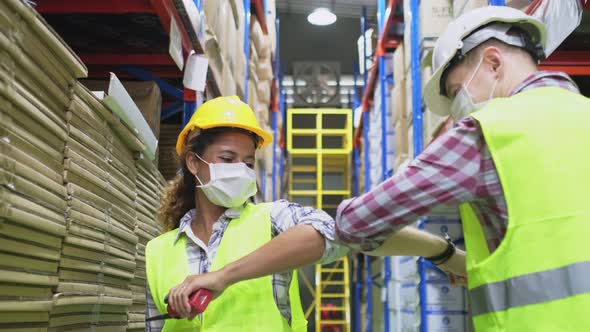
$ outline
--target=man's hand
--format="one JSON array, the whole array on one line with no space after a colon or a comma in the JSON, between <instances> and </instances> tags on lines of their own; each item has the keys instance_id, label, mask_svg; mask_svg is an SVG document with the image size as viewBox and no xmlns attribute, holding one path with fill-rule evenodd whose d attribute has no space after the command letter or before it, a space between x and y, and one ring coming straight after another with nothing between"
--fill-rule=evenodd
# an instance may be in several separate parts
<instances>
[{"instance_id":1,"label":"man's hand","mask_svg":"<svg viewBox=\"0 0 590 332\"><path fill-rule=\"evenodd\" d=\"M223 269L219 271L196 275L191 275L185 278L184 282L175 287L170 290L168 298L168 305L183 318L187 318L191 320L196 316L196 312L193 312L189 304L189 296L200 288L211 290L216 298L218 296L229 286L225 272Z\"/></svg>"},{"instance_id":2,"label":"man's hand","mask_svg":"<svg viewBox=\"0 0 590 332\"><path fill-rule=\"evenodd\" d=\"M456 248L455 254L446 262L438 267L446 273L448 277L450 284L455 287L463 286L467 286L467 277L465 255L465 251Z\"/></svg>"}]
</instances>

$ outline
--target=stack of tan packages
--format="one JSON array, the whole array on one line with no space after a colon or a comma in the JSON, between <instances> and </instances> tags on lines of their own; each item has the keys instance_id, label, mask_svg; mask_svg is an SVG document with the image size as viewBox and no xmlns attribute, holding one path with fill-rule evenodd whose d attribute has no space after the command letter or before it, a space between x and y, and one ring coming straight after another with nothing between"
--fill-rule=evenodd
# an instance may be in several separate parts
<instances>
[{"instance_id":1,"label":"stack of tan packages","mask_svg":"<svg viewBox=\"0 0 590 332\"><path fill-rule=\"evenodd\" d=\"M175 177L180 166L179 165L176 149L176 144L178 136L182 130L181 124L161 124L161 133L159 143L159 162L158 164L159 170L166 180L171 180Z\"/></svg>"},{"instance_id":2,"label":"stack of tan packages","mask_svg":"<svg viewBox=\"0 0 590 332\"><path fill-rule=\"evenodd\" d=\"M86 76L86 69L72 52L31 7L21 0L0 1L0 26L7 28L0 30L0 156L0 283L0 331L126 331L130 306L141 296L139 288L132 288L136 276L145 276L143 261L136 265L136 256L140 262L144 249L139 244L160 233L156 226L143 233L147 219L137 215L146 215L145 204L153 204L163 185L153 165L149 171L159 184L150 191L138 193L143 171L137 166L135 156L146 147L129 128L75 79ZM153 216L153 208L146 214ZM153 226L155 222L153 218L149 222Z\"/></svg>"},{"instance_id":3,"label":"stack of tan packages","mask_svg":"<svg viewBox=\"0 0 590 332\"><path fill-rule=\"evenodd\" d=\"M403 162L408 159L409 147L409 130L411 114L407 104L412 101L407 99L406 91L408 83L405 70L406 66L404 44L400 42L400 45L393 54L394 85L391 99L392 103L394 134L394 148L396 156L394 167L396 171Z\"/></svg>"},{"instance_id":4,"label":"stack of tan packages","mask_svg":"<svg viewBox=\"0 0 590 332\"><path fill-rule=\"evenodd\" d=\"M269 126L269 109L271 97L272 82L273 74L271 56L271 44L268 36L263 34L261 26L255 16L251 17L250 34L250 58L249 63L248 102L254 111L260 125L266 128Z\"/></svg>"},{"instance_id":5,"label":"stack of tan packages","mask_svg":"<svg viewBox=\"0 0 590 332\"><path fill-rule=\"evenodd\" d=\"M68 195L68 208L67 213L68 231L64 242L59 271L60 282L57 291L56 309L52 314L50 322L51 327L75 325L81 328L93 325L108 326L115 330L125 330L127 323L127 307L132 303L130 285L135 273L135 255L138 238L134 232L136 221L135 201L137 197L135 181L137 171L135 166L134 153L111 128L105 117L110 117L111 113L81 84L76 84L73 98L67 114L67 123L69 135L65 151L64 168L65 179ZM133 138L131 130L127 136ZM141 147L138 140L136 149Z\"/></svg>"},{"instance_id":6,"label":"stack of tan packages","mask_svg":"<svg viewBox=\"0 0 590 332\"><path fill-rule=\"evenodd\" d=\"M135 257L136 265L135 276L131 283L132 297L133 302L129 309L128 318L129 322L128 326L128 330L145 330L145 322L146 314L145 310L146 302L145 294L147 283L145 249L148 241L162 233L160 225L156 222L157 214L160 203L160 193L165 185L165 181L163 177L151 161L141 160L137 160L136 164L138 171L136 182L138 190L138 196L136 205L137 211L137 224L135 230L138 240Z\"/></svg>"},{"instance_id":7,"label":"stack of tan packages","mask_svg":"<svg viewBox=\"0 0 590 332\"><path fill-rule=\"evenodd\" d=\"M19 0L0 1L0 118L0 331L47 331L50 313L53 307L53 289L58 286L58 267L63 239L66 233L66 195L63 183L63 153L67 135L65 120L71 85L77 78L86 75L86 69L80 61L32 9Z\"/></svg>"}]
</instances>

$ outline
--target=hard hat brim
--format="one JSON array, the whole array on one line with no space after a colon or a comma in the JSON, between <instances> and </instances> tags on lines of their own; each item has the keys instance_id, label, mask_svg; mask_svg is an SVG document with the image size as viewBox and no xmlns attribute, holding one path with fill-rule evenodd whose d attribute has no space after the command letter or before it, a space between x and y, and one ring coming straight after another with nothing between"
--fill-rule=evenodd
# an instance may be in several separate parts
<instances>
[{"instance_id":1,"label":"hard hat brim","mask_svg":"<svg viewBox=\"0 0 590 332\"><path fill-rule=\"evenodd\" d=\"M428 82L425 86L424 93L424 99L428 109L436 114L442 116L446 116L450 115L450 108L452 103L451 99L446 96L440 94L440 84L444 71L448 68L442 67L436 71Z\"/></svg>"},{"instance_id":2,"label":"hard hat brim","mask_svg":"<svg viewBox=\"0 0 590 332\"><path fill-rule=\"evenodd\" d=\"M270 133L260 128L253 127L245 125L240 125L235 123L231 123L217 123L214 125L197 125L187 126L183 129L179 135L177 140L176 149L178 156L181 156L184 151L187 137L188 137L189 133L195 129L200 129L204 130L208 129L225 127L232 128L238 128L246 130L255 134L260 138L260 144L256 147L258 148L267 146L272 143L273 137Z\"/></svg>"}]
</instances>

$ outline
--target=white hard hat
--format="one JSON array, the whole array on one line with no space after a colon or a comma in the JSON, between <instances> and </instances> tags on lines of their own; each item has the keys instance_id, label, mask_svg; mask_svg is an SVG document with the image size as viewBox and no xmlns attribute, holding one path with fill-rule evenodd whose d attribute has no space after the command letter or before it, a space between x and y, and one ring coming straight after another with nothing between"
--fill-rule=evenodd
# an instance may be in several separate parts
<instances>
[{"instance_id":1,"label":"white hard hat","mask_svg":"<svg viewBox=\"0 0 590 332\"><path fill-rule=\"evenodd\" d=\"M546 42L546 33L544 24L539 20L519 10L504 6L487 6L476 9L464 14L449 24L446 30L437 40L432 56L432 63L433 75L426 85L424 92L425 103L430 110L437 114L445 116L450 114L451 99L444 95L441 89L442 84L441 80L445 71L456 59L460 59L471 50L489 39L494 38L511 45L525 48L532 53L537 60L543 60L543 48ZM528 35L524 39L520 36L512 36L507 33L513 27L518 27Z\"/></svg>"}]
</instances>

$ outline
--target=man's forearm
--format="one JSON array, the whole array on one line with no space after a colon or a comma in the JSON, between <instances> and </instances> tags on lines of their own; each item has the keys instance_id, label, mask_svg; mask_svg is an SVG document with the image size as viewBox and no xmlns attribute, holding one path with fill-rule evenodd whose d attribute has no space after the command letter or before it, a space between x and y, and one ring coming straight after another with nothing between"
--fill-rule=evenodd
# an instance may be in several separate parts
<instances>
[{"instance_id":1,"label":"man's forearm","mask_svg":"<svg viewBox=\"0 0 590 332\"><path fill-rule=\"evenodd\" d=\"M447 244L445 240L439 237L409 226L401 229L384 242L380 247L372 251L365 253L374 256L418 256L429 257L436 256L445 251Z\"/></svg>"},{"instance_id":2,"label":"man's forearm","mask_svg":"<svg viewBox=\"0 0 590 332\"><path fill-rule=\"evenodd\" d=\"M283 272L299 268L317 262L322 256L325 249L325 238L311 226L307 225L300 225L290 229L276 237L255 251L246 256L241 259L227 265L222 270L228 285L230 285L240 281Z\"/></svg>"},{"instance_id":3,"label":"man's forearm","mask_svg":"<svg viewBox=\"0 0 590 332\"><path fill-rule=\"evenodd\" d=\"M407 226L403 228L389 238L377 249L366 253L366 254L376 256L415 256L430 257L437 256L444 252L448 245L446 241L442 238L416 228ZM455 254L449 260L439 267L446 271L454 273L460 276L466 276L465 252L456 248Z\"/></svg>"}]
</instances>

